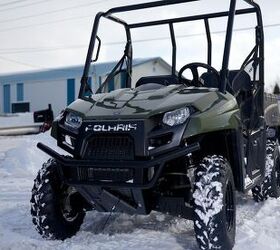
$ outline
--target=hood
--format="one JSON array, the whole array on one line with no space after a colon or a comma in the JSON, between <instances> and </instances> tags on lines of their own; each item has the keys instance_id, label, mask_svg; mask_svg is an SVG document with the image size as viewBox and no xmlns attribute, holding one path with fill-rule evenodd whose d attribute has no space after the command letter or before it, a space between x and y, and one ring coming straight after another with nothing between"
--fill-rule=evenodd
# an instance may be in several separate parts
<instances>
[{"instance_id":1,"label":"hood","mask_svg":"<svg viewBox=\"0 0 280 250\"><path fill-rule=\"evenodd\" d=\"M90 98L79 99L72 103L67 109L78 112L87 119L112 119L113 116L116 119L141 119L150 117L154 115L163 113L177 109L186 106L191 106L202 112L213 107L216 103L225 102L229 99L229 94L224 95L216 89L186 87L182 85L171 85L169 86L154 90L143 91L139 91L131 89L123 89L117 90L104 94L98 94L94 95Z\"/></svg>"}]
</instances>

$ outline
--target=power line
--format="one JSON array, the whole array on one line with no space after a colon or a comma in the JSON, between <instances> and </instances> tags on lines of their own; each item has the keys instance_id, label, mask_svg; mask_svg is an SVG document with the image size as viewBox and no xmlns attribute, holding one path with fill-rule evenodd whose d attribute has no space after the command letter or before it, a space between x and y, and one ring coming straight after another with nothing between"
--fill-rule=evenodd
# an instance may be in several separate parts
<instances>
[{"instance_id":1,"label":"power line","mask_svg":"<svg viewBox=\"0 0 280 250\"><path fill-rule=\"evenodd\" d=\"M12 62L12 63L21 65L37 69L46 69L43 67L37 66L27 63L23 62L8 58L1 56L0 55L0 59L4 61Z\"/></svg>"},{"instance_id":2,"label":"power line","mask_svg":"<svg viewBox=\"0 0 280 250\"><path fill-rule=\"evenodd\" d=\"M87 18L93 18L93 15L84 15L80 16L68 18L65 18L52 21L39 23L35 24L27 25L18 26L4 29L0 29L0 33L9 31L23 29L33 27L31 28L38 26L42 26L46 25L60 23L75 20ZM92 4L90 5L102 3L106 1L112 1L110 0L100 0L89 4ZM47 1L47 0L46 0L45 0L42 2ZM49 1L54 1L52 0L48 0ZM62 11L62 8L61 10L58 11ZM77 8L77 7L78 6L74 7ZM65 7L64 10L66 9Z\"/></svg>"},{"instance_id":3,"label":"power line","mask_svg":"<svg viewBox=\"0 0 280 250\"><path fill-rule=\"evenodd\" d=\"M12 48L0 49L0 53L24 53L29 52L33 53L35 51L43 51L56 50L71 49L75 49L82 48L88 45L86 44L81 44L79 45L74 45L68 46L60 45L62 46L44 47L35 47L17 48Z\"/></svg>"},{"instance_id":4,"label":"power line","mask_svg":"<svg viewBox=\"0 0 280 250\"><path fill-rule=\"evenodd\" d=\"M58 50L77 49L84 48L88 45L74 45L69 47L61 46L54 47L22 48L13 48L7 49L5 50L10 50L10 52L5 51L4 49L0 49L0 50L1 55L4 54L8 54L29 53L44 52ZM19 61L8 58L1 56L0 56L0 59L6 61L21 65L26 66L37 69L46 69L46 68ZM161 37L149 39L139 39L132 42L134 43L138 43L154 41L165 40L170 39L170 37L166 36L165 37ZM193 37L205 35L205 33L195 33L197 34L178 35L177 38L180 39L189 37ZM124 44L126 42L124 41L116 41L118 42L114 42L104 43L104 45L108 46ZM254 27L249 27L247 28L234 29L235 32L246 31L254 29ZM264 28L279 27L280 23L276 24L265 25ZM211 33L214 34L221 34L226 32L224 31L215 31ZM19 50L17 51L11 51L13 50Z\"/></svg>"},{"instance_id":5,"label":"power line","mask_svg":"<svg viewBox=\"0 0 280 250\"><path fill-rule=\"evenodd\" d=\"M264 28L266 28L279 27L280 25L280 23L275 23L277 24L264 25Z\"/></svg>"},{"instance_id":6,"label":"power line","mask_svg":"<svg viewBox=\"0 0 280 250\"><path fill-rule=\"evenodd\" d=\"M0 29L0 33L9 31L22 29L39 26L44 26L46 25L60 23L70 21L87 18L93 18L93 15L84 15L82 16L78 16L69 18L65 18L52 21L40 23L35 24L18 26L4 29ZM280 26L280 24L274 24L272 25L268 25L264 26L265 28L276 27ZM100 0L90 4L96 4L101 3L105 1L112 1L110 0ZM49 1L54 1L52 0L45 0L42 2ZM218 33L223 33L223 31L222 31ZM58 11L62 11L62 8L61 10ZM71 8L73 7L68 7ZM0 11L1 13L1 9ZM245 28L244 30L246 30Z\"/></svg>"},{"instance_id":7,"label":"power line","mask_svg":"<svg viewBox=\"0 0 280 250\"><path fill-rule=\"evenodd\" d=\"M30 0L15 0L17 1L8 2L0 4L0 7L3 6L15 5L14 4L25 2Z\"/></svg>"},{"instance_id":8,"label":"power line","mask_svg":"<svg viewBox=\"0 0 280 250\"><path fill-rule=\"evenodd\" d=\"M0 20L0 23L14 22L15 21L32 18L37 17L39 17L52 14L66 11L74 9L86 7L109 1L111 0L99 0L89 3L81 4L65 8L49 11L37 14L32 15L28 15L15 18L10 19Z\"/></svg>"},{"instance_id":9,"label":"power line","mask_svg":"<svg viewBox=\"0 0 280 250\"><path fill-rule=\"evenodd\" d=\"M154 41L166 40L170 40L170 36L164 36L166 37L162 37L147 39L139 39L132 42L134 43L138 43ZM204 33L198 33L194 34L180 35L175 36L179 39L191 37L203 36L207 35ZM234 33L235 32L247 31L255 29L255 27L250 27L246 28L242 28L234 29ZM119 45L124 43L124 41L118 41L116 42L104 43L104 45ZM280 27L280 23L276 23L278 24L273 24L262 26L265 28ZM224 31L216 31L210 33L212 34L222 34L226 32L226 31L222 30Z\"/></svg>"},{"instance_id":10,"label":"power line","mask_svg":"<svg viewBox=\"0 0 280 250\"><path fill-rule=\"evenodd\" d=\"M13 54L32 53L37 53L53 51L61 50L78 49L82 49L87 47L89 45L85 44L78 44L80 45L62 46L47 47L19 48L14 48L0 49L0 53L3 54ZM164 36L162 37L153 38L147 39L142 39L134 40L133 43L139 43L164 40L168 40L171 38L168 36ZM186 38L190 37L203 36L206 34L204 33L198 33L194 34L190 34L182 35L175 36L179 39ZM103 45L110 46L117 45L121 45L125 43L125 41L115 41L117 42L113 42L103 43ZM244 28L234 29L234 32L238 32L252 30L256 27L247 27L249 28ZM264 28L280 27L280 23L276 24L265 25ZM213 31L215 32L211 32L211 34L222 34L226 32L224 31Z\"/></svg>"},{"instance_id":11,"label":"power line","mask_svg":"<svg viewBox=\"0 0 280 250\"><path fill-rule=\"evenodd\" d=\"M9 28L4 29L0 29L0 33L9 31L23 29L33 27L31 28L38 26L42 26L46 25L60 23L75 20L87 18L91 17L92 19L93 17L93 15L86 15L88 16L82 15L84 16L80 16L69 18L60 19L53 21L40 23L29 25L20 26Z\"/></svg>"},{"instance_id":12,"label":"power line","mask_svg":"<svg viewBox=\"0 0 280 250\"><path fill-rule=\"evenodd\" d=\"M14 7L12 7L4 9L0 9L0 12L3 12L13 10L20 8L24 8L30 6L36 5L50 1L55 1L53 0L40 0L42 1L38 1L31 3ZM23 1L25 0L21 0Z\"/></svg>"}]
</instances>

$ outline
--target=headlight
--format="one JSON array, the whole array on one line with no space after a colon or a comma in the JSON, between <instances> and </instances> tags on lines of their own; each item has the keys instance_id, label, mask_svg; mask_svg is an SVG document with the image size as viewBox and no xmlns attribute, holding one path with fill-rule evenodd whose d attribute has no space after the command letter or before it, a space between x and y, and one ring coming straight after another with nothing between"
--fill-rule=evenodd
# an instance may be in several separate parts
<instances>
[{"instance_id":1,"label":"headlight","mask_svg":"<svg viewBox=\"0 0 280 250\"><path fill-rule=\"evenodd\" d=\"M163 119L163 123L169 126L174 126L182 124L188 119L190 115L190 111L189 108L184 108L180 109L165 113Z\"/></svg>"},{"instance_id":2,"label":"headlight","mask_svg":"<svg viewBox=\"0 0 280 250\"><path fill-rule=\"evenodd\" d=\"M73 113L68 113L65 120L65 125L70 128L75 129L75 130L80 128L82 124L82 118L79 116Z\"/></svg>"}]
</instances>

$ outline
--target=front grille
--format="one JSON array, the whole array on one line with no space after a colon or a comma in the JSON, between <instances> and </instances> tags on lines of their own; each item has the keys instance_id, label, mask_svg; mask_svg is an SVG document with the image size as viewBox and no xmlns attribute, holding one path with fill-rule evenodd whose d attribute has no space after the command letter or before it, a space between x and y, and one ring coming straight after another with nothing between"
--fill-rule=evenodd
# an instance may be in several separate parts
<instances>
[{"instance_id":1,"label":"front grille","mask_svg":"<svg viewBox=\"0 0 280 250\"><path fill-rule=\"evenodd\" d=\"M103 181L122 182L126 182L133 179L134 175L134 173L133 169L113 168L77 168L77 176L79 181Z\"/></svg>"},{"instance_id":2,"label":"front grille","mask_svg":"<svg viewBox=\"0 0 280 250\"><path fill-rule=\"evenodd\" d=\"M95 135L88 141L84 156L85 159L94 160L134 160L134 143L132 138L128 136L122 135Z\"/></svg>"}]
</instances>

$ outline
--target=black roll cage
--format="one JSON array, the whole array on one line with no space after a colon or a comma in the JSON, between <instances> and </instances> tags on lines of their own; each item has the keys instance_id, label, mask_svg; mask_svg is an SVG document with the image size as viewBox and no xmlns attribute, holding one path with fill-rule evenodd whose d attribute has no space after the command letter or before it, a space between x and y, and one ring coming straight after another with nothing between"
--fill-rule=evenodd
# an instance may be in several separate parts
<instances>
[{"instance_id":1,"label":"black roll cage","mask_svg":"<svg viewBox=\"0 0 280 250\"><path fill-rule=\"evenodd\" d=\"M153 21L134 23L128 24L123 20L113 15L113 14L132 11L164 6L186 3L191 2L200 1L202 0L162 0L147 3L137 4L113 8L105 12L100 12L96 15L93 27L86 60L80 87L79 98L83 98L85 93L88 89L88 83L90 66L93 61L92 58L96 42L99 24L102 17L109 19L124 26L126 33L127 41L123 59L124 61L126 58L127 68L126 67L127 74L126 87L131 89L132 59L132 48L131 29L139 28L143 27L161 25L169 25L170 35L172 46L172 74L176 75L176 52L177 48L176 43L176 39L173 25L176 23L201 20L204 20L206 34L208 47L207 63L211 66L212 60L212 45L211 34L209 24L209 19L224 17L228 17L225 44L223 58L222 68L220 72L221 82L219 90L224 93L228 82L229 68L229 62L233 29L235 15L242 15L255 13L257 18L257 29L256 43L259 48L259 73L260 77L259 82L264 84L264 37L262 15L259 5L252 0L241 0L252 6L251 8L240 9L236 10L236 0L230 0L230 7L229 11L212 13L199 15L176 18ZM110 73L107 79L113 76L114 71Z\"/></svg>"}]
</instances>

